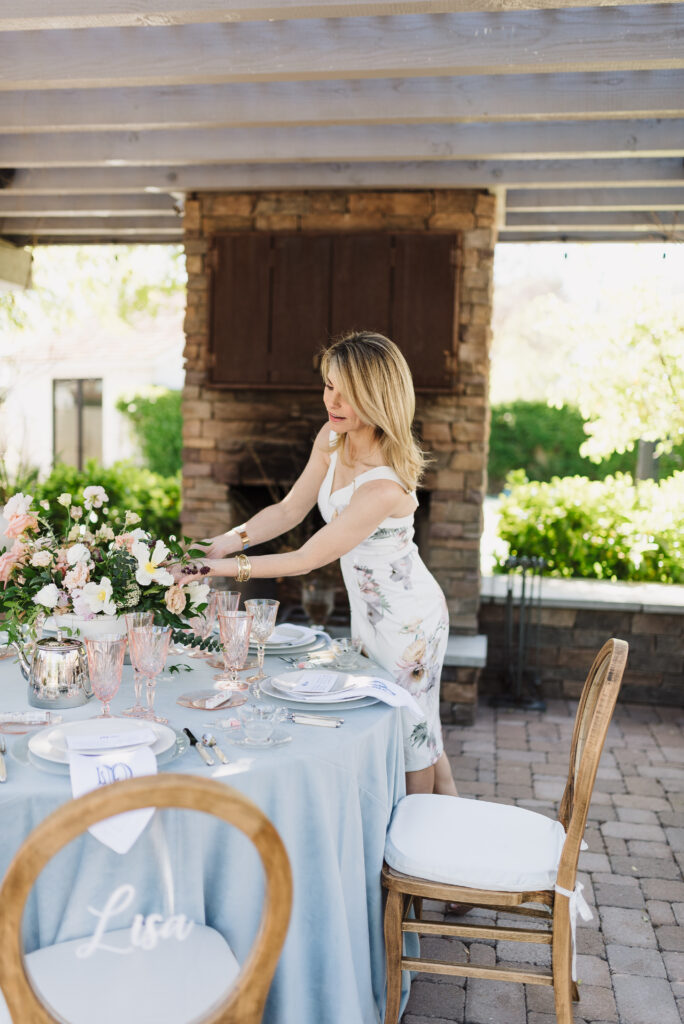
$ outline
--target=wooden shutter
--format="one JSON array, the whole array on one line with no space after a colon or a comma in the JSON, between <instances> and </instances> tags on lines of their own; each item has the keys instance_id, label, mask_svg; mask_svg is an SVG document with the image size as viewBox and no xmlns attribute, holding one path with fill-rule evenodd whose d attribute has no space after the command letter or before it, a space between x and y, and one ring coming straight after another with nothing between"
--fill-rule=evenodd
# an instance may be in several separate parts
<instances>
[{"instance_id":1,"label":"wooden shutter","mask_svg":"<svg viewBox=\"0 0 684 1024\"><path fill-rule=\"evenodd\" d=\"M263 382L269 349L270 235L256 234L237 234L215 237L213 245L212 320L211 347L213 355L212 381L216 383L255 385Z\"/></svg>"},{"instance_id":2,"label":"wooden shutter","mask_svg":"<svg viewBox=\"0 0 684 1024\"><path fill-rule=\"evenodd\" d=\"M395 239L395 263L393 289L392 337L405 354L413 373L416 388L443 388L453 386L452 356L456 314L455 257L457 236L436 234L396 234Z\"/></svg>"},{"instance_id":3,"label":"wooden shutter","mask_svg":"<svg viewBox=\"0 0 684 1024\"><path fill-rule=\"evenodd\" d=\"M317 359L318 352L328 339L329 316L331 240L329 236L273 235L273 270L271 364L270 383L321 387Z\"/></svg>"},{"instance_id":4,"label":"wooden shutter","mask_svg":"<svg viewBox=\"0 0 684 1024\"><path fill-rule=\"evenodd\" d=\"M330 330L333 337L354 330L370 330L389 336L391 328L392 235L376 233L360 235L338 235L333 237L333 260L331 280L331 311Z\"/></svg>"}]
</instances>

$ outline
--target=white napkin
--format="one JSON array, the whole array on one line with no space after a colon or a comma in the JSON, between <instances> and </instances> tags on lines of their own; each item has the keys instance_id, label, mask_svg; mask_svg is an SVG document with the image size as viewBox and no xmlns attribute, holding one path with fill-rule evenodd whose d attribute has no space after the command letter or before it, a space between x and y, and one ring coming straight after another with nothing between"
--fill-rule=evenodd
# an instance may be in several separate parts
<instances>
[{"instance_id":1,"label":"white napkin","mask_svg":"<svg viewBox=\"0 0 684 1024\"><path fill-rule=\"evenodd\" d=\"M361 675L355 676L353 689L334 691L339 678L339 673L328 671L311 671L302 674L302 678L290 692L294 695L303 696L328 695L332 701L336 698L340 700L371 696L391 706L404 708L412 718L421 721L425 719L424 713L415 699L409 692L394 681L378 677Z\"/></svg>"},{"instance_id":2,"label":"white napkin","mask_svg":"<svg viewBox=\"0 0 684 1024\"><path fill-rule=\"evenodd\" d=\"M157 759L148 744L133 748L121 742L128 737L133 743L140 742L140 732L108 734L104 725L101 736L82 738L77 736L67 737L72 794L76 798L103 785L133 777L157 774ZM98 840L119 854L127 853L142 833L154 814L154 808L145 808L113 816L90 827L89 831ZM80 753L76 748L87 743L89 754ZM154 733L150 728L149 735L154 742Z\"/></svg>"},{"instance_id":3,"label":"white napkin","mask_svg":"<svg viewBox=\"0 0 684 1024\"><path fill-rule=\"evenodd\" d=\"M306 627L299 626L294 624L283 623L276 626L270 636L265 642L265 647L274 646L297 646L306 641L312 640L315 635L313 631Z\"/></svg>"}]
</instances>

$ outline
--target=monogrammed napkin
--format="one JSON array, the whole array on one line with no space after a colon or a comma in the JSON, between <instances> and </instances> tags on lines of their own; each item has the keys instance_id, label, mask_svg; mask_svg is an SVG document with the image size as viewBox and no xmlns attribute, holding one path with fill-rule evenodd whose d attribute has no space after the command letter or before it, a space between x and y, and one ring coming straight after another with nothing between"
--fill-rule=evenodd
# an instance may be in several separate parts
<instances>
[{"instance_id":1,"label":"monogrammed napkin","mask_svg":"<svg viewBox=\"0 0 684 1024\"><path fill-rule=\"evenodd\" d=\"M83 739L77 736L67 738L72 793L75 798L99 787L129 778L157 773L157 761L149 743L154 741L154 733L150 730L148 745L140 745L141 735L138 730L128 738L139 746L124 745L128 734L107 735L104 726L102 734L96 738L91 736L87 738L88 753L81 753L77 748L83 746ZM154 813L154 808L145 808L117 815L92 825L89 830L93 836L119 854L127 853L144 830Z\"/></svg>"}]
</instances>

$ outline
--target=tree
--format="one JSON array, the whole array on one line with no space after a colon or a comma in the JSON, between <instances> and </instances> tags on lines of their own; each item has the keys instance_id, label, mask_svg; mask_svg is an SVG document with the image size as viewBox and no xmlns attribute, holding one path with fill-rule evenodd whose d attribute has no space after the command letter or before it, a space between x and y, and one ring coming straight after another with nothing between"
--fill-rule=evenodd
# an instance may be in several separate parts
<instances>
[{"instance_id":1,"label":"tree","mask_svg":"<svg viewBox=\"0 0 684 1024\"><path fill-rule=\"evenodd\" d=\"M632 451L640 441L653 443L656 458L684 440L684 301L657 299L652 292L641 292L630 297L620 294L613 305L610 316L575 325L575 331L590 332L594 344L576 349L582 358L571 358L561 395L557 395L555 405L569 400L575 403L586 421L584 429L588 436L580 449L581 454L595 462L614 452Z\"/></svg>"}]
</instances>

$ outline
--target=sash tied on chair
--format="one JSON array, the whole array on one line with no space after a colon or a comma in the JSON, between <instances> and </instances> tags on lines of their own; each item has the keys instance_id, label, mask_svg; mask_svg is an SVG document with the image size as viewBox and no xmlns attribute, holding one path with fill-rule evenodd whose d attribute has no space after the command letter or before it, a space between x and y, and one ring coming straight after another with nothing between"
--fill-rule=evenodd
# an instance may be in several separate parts
<instances>
[{"instance_id":1,"label":"sash tied on chair","mask_svg":"<svg viewBox=\"0 0 684 1024\"><path fill-rule=\"evenodd\" d=\"M585 923L593 919L593 914L583 894L583 884L578 881L574 890L568 890L556 884L555 892L568 898L571 933L572 965L572 980L577 982L576 955L576 929L578 912Z\"/></svg>"}]
</instances>

